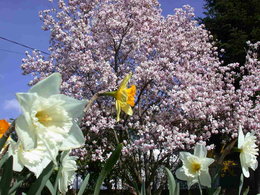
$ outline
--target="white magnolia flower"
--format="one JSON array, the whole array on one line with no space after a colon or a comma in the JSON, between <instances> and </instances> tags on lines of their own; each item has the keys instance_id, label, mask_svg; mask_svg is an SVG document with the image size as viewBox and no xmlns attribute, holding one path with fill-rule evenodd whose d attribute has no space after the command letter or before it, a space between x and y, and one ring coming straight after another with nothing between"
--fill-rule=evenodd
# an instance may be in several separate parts
<instances>
[{"instance_id":1,"label":"white magnolia flower","mask_svg":"<svg viewBox=\"0 0 260 195\"><path fill-rule=\"evenodd\" d=\"M240 149L240 159L243 175L248 178L249 176L249 168L253 169L254 171L258 166L257 156L259 150L256 144L256 136L253 135L255 134L248 132L245 137L242 130L242 129L241 125L239 128L238 143L238 149Z\"/></svg>"},{"instance_id":2,"label":"white magnolia flower","mask_svg":"<svg viewBox=\"0 0 260 195\"><path fill-rule=\"evenodd\" d=\"M75 121L83 112L86 101L82 101L71 98L61 94L59 88L61 84L61 76L59 73L55 73L39 82L30 89L28 93L18 93L17 98L22 110L23 114L16 119L16 125L15 129L18 136L18 142L16 147L17 149L12 151L12 155L16 155L20 163L36 174L37 177L38 172L32 170L36 163L36 161L32 163L27 162L26 158L22 160L24 156L28 156L32 155L37 159L50 159L56 163L56 158L59 151L69 150L83 146L85 141L84 137L81 130ZM13 151L19 152L17 154Z\"/></svg>"},{"instance_id":3,"label":"white magnolia flower","mask_svg":"<svg viewBox=\"0 0 260 195\"><path fill-rule=\"evenodd\" d=\"M189 188L194 184L200 182L200 184L204 186L211 187L211 177L210 177L208 168L210 164L214 163L214 159L210 158L206 158L207 152L206 146L199 144L198 143L195 147L194 151L194 155L191 154L187 152L180 152L180 158L183 162L183 166L176 171L176 176L178 179L187 181L188 187Z\"/></svg>"},{"instance_id":4,"label":"white magnolia flower","mask_svg":"<svg viewBox=\"0 0 260 195\"><path fill-rule=\"evenodd\" d=\"M68 190L68 186L72 184L74 180L75 176L75 172L77 169L76 161L74 160L78 159L74 156L69 156L70 151L65 151L62 153L61 160L61 170L58 182L59 190L62 194L66 194L67 190Z\"/></svg>"}]
</instances>

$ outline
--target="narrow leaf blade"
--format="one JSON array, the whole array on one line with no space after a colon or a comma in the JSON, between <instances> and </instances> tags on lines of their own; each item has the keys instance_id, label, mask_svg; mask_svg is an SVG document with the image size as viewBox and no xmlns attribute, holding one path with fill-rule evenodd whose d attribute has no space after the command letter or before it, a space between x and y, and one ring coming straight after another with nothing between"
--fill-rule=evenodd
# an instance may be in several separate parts
<instances>
[{"instance_id":1,"label":"narrow leaf blade","mask_svg":"<svg viewBox=\"0 0 260 195\"><path fill-rule=\"evenodd\" d=\"M163 168L166 170L168 181L168 186L169 194L171 195L175 195L176 183L173 175L170 170L166 167Z\"/></svg>"},{"instance_id":2,"label":"narrow leaf blade","mask_svg":"<svg viewBox=\"0 0 260 195\"><path fill-rule=\"evenodd\" d=\"M55 195L55 191L53 186L51 182L50 181L49 179L46 183L46 187L47 187L51 194L51 195Z\"/></svg>"},{"instance_id":3,"label":"narrow leaf blade","mask_svg":"<svg viewBox=\"0 0 260 195\"><path fill-rule=\"evenodd\" d=\"M6 162L4 164L3 169L3 173L0 183L0 194L3 195L7 195L9 190L13 175L12 164L13 166L13 158L11 155Z\"/></svg>"},{"instance_id":4,"label":"narrow leaf blade","mask_svg":"<svg viewBox=\"0 0 260 195\"><path fill-rule=\"evenodd\" d=\"M98 195L100 191L100 188L103 182L107 175L112 169L114 165L115 165L119 158L121 153L122 148L122 144L119 144L115 150L113 152L106 162L103 168L100 173L95 186L94 195Z\"/></svg>"},{"instance_id":5,"label":"narrow leaf blade","mask_svg":"<svg viewBox=\"0 0 260 195\"><path fill-rule=\"evenodd\" d=\"M82 183L79 191L77 195L83 195L84 192L88 184L90 176L90 174L87 174L87 175Z\"/></svg>"},{"instance_id":6,"label":"narrow leaf blade","mask_svg":"<svg viewBox=\"0 0 260 195\"><path fill-rule=\"evenodd\" d=\"M40 195L42 190L46 184L46 183L51 175L53 171L54 167L54 163L52 162L49 163L49 164L43 171L39 177L32 185L27 194L28 195Z\"/></svg>"}]
</instances>

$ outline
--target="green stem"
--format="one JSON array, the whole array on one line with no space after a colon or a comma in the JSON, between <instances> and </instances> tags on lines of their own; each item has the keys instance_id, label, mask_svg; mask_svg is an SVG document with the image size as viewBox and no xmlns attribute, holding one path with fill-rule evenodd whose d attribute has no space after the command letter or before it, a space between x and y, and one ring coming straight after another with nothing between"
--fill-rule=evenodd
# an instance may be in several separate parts
<instances>
[{"instance_id":1,"label":"green stem","mask_svg":"<svg viewBox=\"0 0 260 195\"><path fill-rule=\"evenodd\" d=\"M58 170L58 172L55 180L54 187L55 194L57 194L58 188L58 181L61 174L61 167L59 167Z\"/></svg>"},{"instance_id":2,"label":"green stem","mask_svg":"<svg viewBox=\"0 0 260 195\"><path fill-rule=\"evenodd\" d=\"M200 181L198 176L198 184L200 192L200 195L204 195L203 194Z\"/></svg>"}]
</instances>

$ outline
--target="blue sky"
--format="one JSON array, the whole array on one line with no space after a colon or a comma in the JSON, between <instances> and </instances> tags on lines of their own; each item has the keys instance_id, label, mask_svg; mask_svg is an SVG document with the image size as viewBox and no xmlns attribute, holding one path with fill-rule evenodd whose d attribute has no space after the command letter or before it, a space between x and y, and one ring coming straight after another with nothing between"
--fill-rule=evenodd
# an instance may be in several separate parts
<instances>
[{"instance_id":1,"label":"blue sky","mask_svg":"<svg viewBox=\"0 0 260 195\"><path fill-rule=\"evenodd\" d=\"M38 13L40 10L49 9L52 5L46 0L0 0L0 36L29 46L44 51L48 51L49 41L49 33L41 30L42 23L38 17ZM20 92L26 92L28 89L27 83L31 80L31 76L28 75L24 76L20 68L21 62L25 55L24 54L27 49L18 45L0 39L0 115L0 119L16 118L19 114L19 106L15 99L15 93ZM159 0L164 15L173 14L174 8L179 8L186 4L191 5L195 10L196 17L202 16L203 8L203 0Z\"/></svg>"}]
</instances>

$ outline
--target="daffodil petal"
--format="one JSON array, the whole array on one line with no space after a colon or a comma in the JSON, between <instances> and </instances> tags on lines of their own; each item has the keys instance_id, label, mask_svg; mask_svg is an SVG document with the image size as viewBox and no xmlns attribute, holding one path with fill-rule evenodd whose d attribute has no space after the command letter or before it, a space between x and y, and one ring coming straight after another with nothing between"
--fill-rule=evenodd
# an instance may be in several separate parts
<instances>
[{"instance_id":1,"label":"daffodil petal","mask_svg":"<svg viewBox=\"0 0 260 195\"><path fill-rule=\"evenodd\" d=\"M74 123L70 131L68 136L63 142L60 148L60 150L68 150L77 148L82 147L85 143L85 139L83 134L81 130L77 124L75 123Z\"/></svg>"},{"instance_id":2,"label":"daffodil petal","mask_svg":"<svg viewBox=\"0 0 260 195\"><path fill-rule=\"evenodd\" d=\"M240 153L240 161L242 169L242 171L245 177L248 178L249 178L250 174L249 173L249 168L247 164L246 165L246 160L247 160L244 154Z\"/></svg>"},{"instance_id":3,"label":"daffodil petal","mask_svg":"<svg viewBox=\"0 0 260 195\"><path fill-rule=\"evenodd\" d=\"M128 83L132 76L132 73L130 73L126 76L125 76L119 87L119 89L122 88L126 88Z\"/></svg>"},{"instance_id":4,"label":"daffodil petal","mask_svg":"<svg viewBox=\"0 0 260 195\"><path fill-rule=\"evenodd\" d=\"M66 96L62 94L58 94L60 95L55 95L51 97L56 98L64 101L63 107L68 113L72 118L77 118L82 117L83 111L87 102L86 100L79 100Z\"/></svg>"},{"instance_id":5,"label":"daffodil petal","mask_svg":"<svg viewBox=\"0 0 260 195\"><path fill-rule=\"evenodd\" d=\"M201 158L205 158L207 153L207 150L205 146L201 144L196 144L194 151L194 155Z\"/></svg>"},{"instance_id":6,"label":"daffodil petal","mask_svg":"<svg viewBox=\"0 0 260 195\"><path fill-rule=\"evenodd\" d=\"M8 149L8 156L13 156L13 170L19 172L21 172L24 167L18 156L17 150L18 144L14 141L11 139L10 141L10 145Z\"/></svg>"},{"instance_id":7,"label":"daffodil petal","mask_svg":"<svg viewBox=\"0 0 260 195\"><path fill-rule=\"evenodd\" d=\"M180 158L183 162L187 161L187 159L190 155L191 157L191 154L187 152L180 152L179 156L180 154Z\"/></svg>"},{"instance_id":8,"label":"daffodil petal","mask_svg":"<svg viewBox=\"0 0 260 195\"><path fill-rule=\"evenodd\" d=\"M203 165L202 169L207 168L212 164L215 160L211 158L204 158L203 161Z\"/></svg>"},{"instance_id":9,"label":"daffodil petal","mask_svg":"<svg viewBox=\"0 0 260 195\"><path fill-rule=\"evenodd\" d=\"M238 148L241 149L241 147L244 142L244 136L241 125L239 127L238 141Z\"/></svg>"},{"instance_id":10,"label":"daffodil petal","mask_svg":"<svg viewBox=\"0 0 260 195\"><path fill-rule=\"evenodd\" d=\"M29 117L31 110L32 105L34 101L38 98L40 97L35 93L16 93L16 96L22 111L26 118L27 119L29 119Z\"/></svg>"},{"instance_id":11,"label":"daffodil petal","mask_svg":"<svg viewBox=\"0 0 260 195\"><path fill-rule=\"evenodd\" d=\"M175 173L176 177L181 180L187 180L188 177L186 175L183 167L182 167L178 169L177 169Z\"/></svg>"},{"instance_id":12,"label":"daffodil petal","mask_svg":"<svg viewBox=\"0 0 260 195\"><path fill-rule=\"evenodd\" d=\"M26 120L24 115L20 115L16 120L16 122L15 129L20 141L21 141L23 146L25 150L29 150L36 147L37 138L36 137L36 132L28 125L27 120Z\"/></svg>"},{"instance_id":13,"label":"daffodil petal","mask_svg":"<svg viewBox=\"0 0 260 195\"><path fill-rule=\"evenodd\" d=\"M211 178L208 172L209 171L201 171L201 175L199 177L201 185L205 186L209 188L211 187Z\"/></svg>"},{"instance_id":14,"label":"daffodil petal","mask_svg":"<svg viewBox=\"0 0 260 195\"><path fill-rule=\"evenodd\" d=\"M58 182L59 190L62 194L66 194L66 193L68 189L68 185L70 185L73 181L75 173L75 172L77 169L76 160L75 162L76 158L75 156L69 156L70 151L64 151L61 156L62 156L61 161L62 162L61 169L61 175L59 178Z\"/></svg>"},{"instance_id":15,"label":"daffodil petal","mask_svg":"<svg viewBox=\"0 0 260 195\"><path fill-rule=\"evenodd\" d=\"M59 94L60 92L60 86L62 81L60 73L54 73L45 79L40 81L29 90L30 93L36 93L40 96L44 97L48 97L55 94Z\"/></svg>"},{"instance_id":16,"label":"daffodil petal","mask_svg":"<svg viewBox=\"0 0 260 195\"><path fill-rule=\"evenodd\" d=\"M33 166L29 165L31 166L27 166L28 169L35 174L36 178L38 178L42 172L47 166L51 161L51 160L47 158L43 158L41 162L36 164Z\"/></svg>"},{"instance_id":17,"label":"daffodil petal","mask_svg":"<svg viewBox=\"0 0 260 195\"><path fill-rule=\"evenodd\" d=\"M126 105L122 107L122 110L127 114L131 116L133 115L133 111L130 105L126 104Z\"/></svg>"},{"instance_id":18,"label":"daffodil petal","mask_svg":"<svg viewBox=\"0 0 260 195\"><path fill-rule=\"evenodd\" d=\"M50 140L45 139L41 139L41 140L44 144L46 148L46 149L48 152L51 160L56 164L57 162L56 163L56 158L59 152L59 145L60 147L59 143L56 143Z\"/></svg>"}]
</instances>

